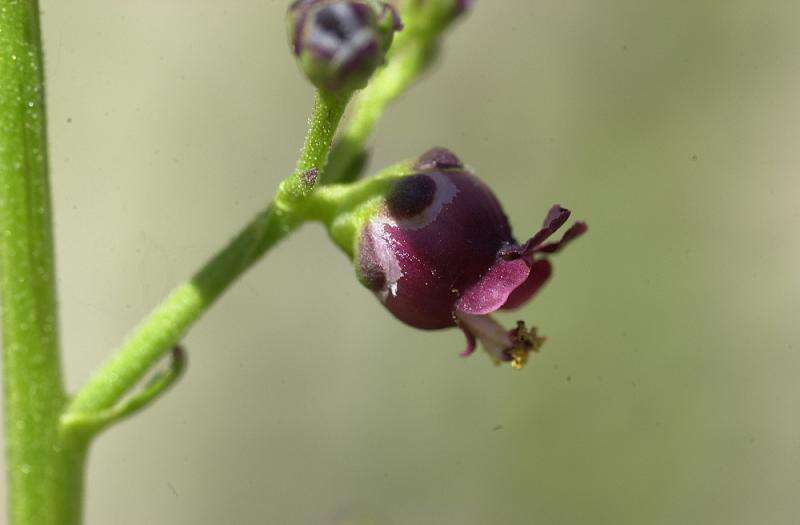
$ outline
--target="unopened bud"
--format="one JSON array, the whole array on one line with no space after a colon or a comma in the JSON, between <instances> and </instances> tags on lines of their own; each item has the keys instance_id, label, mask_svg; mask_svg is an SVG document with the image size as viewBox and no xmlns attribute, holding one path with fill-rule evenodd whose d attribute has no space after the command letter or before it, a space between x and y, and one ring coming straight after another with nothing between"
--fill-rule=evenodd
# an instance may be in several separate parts
<instances>
[{"instance_id":1,"label":"unopened bud","mask_svg":"<svg viewBox=\"0 0 800 525\"><path fill-rule=\"evenodd\" d=\"M373 0L297 0L289 8L287 21L290 44L301 68L312 83L319 88L329 91L342 91L363 88L375 69L384 62L386 52L391 44L393 33L401 27L397 14L391 5Z\"/></svg>"}]
</instances>

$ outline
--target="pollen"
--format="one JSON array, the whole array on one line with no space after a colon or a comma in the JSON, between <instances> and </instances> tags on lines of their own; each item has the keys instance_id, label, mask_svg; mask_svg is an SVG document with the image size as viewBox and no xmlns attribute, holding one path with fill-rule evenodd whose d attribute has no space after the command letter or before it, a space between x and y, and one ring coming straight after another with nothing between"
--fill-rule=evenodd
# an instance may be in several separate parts
<instances>
[{"instance_id":1,"label":"pollen","mask_svg":"<svg viewBox=\"0 0 800 525\"><path fill-rule=\"evenodd\" d=\"M528 360L528 356L529 352L521 348L514 348L511 353L512 360L511 361L511 367L516 370L520 370L524 368Z\"/></svg>"},{"instance_id":2,"label":"pollen","mask_svg":"<svg viewBox=\"0 0 800 525\"><path fill-rule=\"evenodd\" d=\"M539 336L537 328L533 326L529 331L523 321L518 321L517 328L511 331L511 337L514 343L514 347L508 352L511 359L510 363L512 368L516 370L522 370L527 363L531 352L538 353L547 338Z\"/></svg>"}]
</instances>

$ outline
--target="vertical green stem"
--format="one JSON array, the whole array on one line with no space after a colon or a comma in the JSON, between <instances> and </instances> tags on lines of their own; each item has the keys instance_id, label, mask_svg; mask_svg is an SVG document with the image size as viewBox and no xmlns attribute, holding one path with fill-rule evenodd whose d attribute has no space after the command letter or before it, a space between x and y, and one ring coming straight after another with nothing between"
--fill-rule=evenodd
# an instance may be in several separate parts
<instances>
[{"instance_id":1,"label":"vertical green stem","mask_svg":"<svg viewBox=\"0 0 800 525\"><path fill-rule=\"evenodd\" d=\"M314 109L312 116L309 120L309 125L305 143L296 167L295 172L281 183L275 201L276 206L283 210L292 211L315 190L320 177L327 164L331 146L333 139L347 104L352 96L352 91L338 94L319 90L316 95Z\"/></svg>"},{"instance_id":2,"label":"vertical green stem","mask_svg":"<svg viewBox=\"0 0 800 525\"><path fill-rule=\"evenodd\" d=\"M0 278L3 308L3 373L5 401L5 427L9 488L9 516L12 524L69 524L79 521L84 449L82 442L62 442L59 433L59 415L65 403L59 356L53 246L47 162L43 70L38 4L35 0L0 0Z\"/></svg>"}]
</instances>

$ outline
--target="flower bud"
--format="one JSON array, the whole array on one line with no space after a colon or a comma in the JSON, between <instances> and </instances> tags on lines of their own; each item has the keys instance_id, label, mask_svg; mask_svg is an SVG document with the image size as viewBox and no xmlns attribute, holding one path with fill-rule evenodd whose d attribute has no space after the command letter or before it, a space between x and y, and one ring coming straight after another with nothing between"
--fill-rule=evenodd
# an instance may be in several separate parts
<instances>
[{"instance_id":1,"label":"flower bud","mask_svg":"<svg viewBox=\"0 0 800 525\"><path fill-rule=\"evenodd\" d=\"M376 0L296 0L288 9L287 26L290 45L301 68L312 83L319 88L329 91L342 91L363 88L375 69L384 62L386 52L391 44L393 33L402 27L397 13L390 4Z\"/></svg>"},{"instance_id":2,"label":"flower bud","mask_svg":"<svg viewBox=\"0 0 800 525\"><path fill-rule=\"evenodd\" d=\"M516 369L523 366L530 352L537 351L544 340L522 323L512 330L505 330L488 315L498 310L518 308L532 298L551 276L551 265L546 257L559 251L569 242L587 231L586 223L579 222L570 227L558 242L546 242L568 219L571 212L557 205L550 210L541 229L525 243L520 244L514 238L508 221L498 200L487 186L467 170L454 154L444 149L434 149L419 157L408 175L400 177L384 192L380 204L372 205L370 214L360 221L354 254L357 275L362 283L374 292L387 309L400 320L414 327L431 330L459 326L467 337L468 345L463 355L472 354L478 339L495 362L510 362Z\"/></svg>"}]
</instances>

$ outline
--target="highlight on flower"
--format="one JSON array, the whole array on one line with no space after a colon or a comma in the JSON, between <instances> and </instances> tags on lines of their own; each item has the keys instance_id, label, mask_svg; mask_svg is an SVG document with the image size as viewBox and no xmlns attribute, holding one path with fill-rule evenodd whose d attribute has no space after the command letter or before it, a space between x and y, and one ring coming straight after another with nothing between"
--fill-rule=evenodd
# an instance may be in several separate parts
<instances>
[{"instance_id":1,"label":"highlight on flower","mask_svg":"<svg viewBox=\"0 0 800 525\"><path fill-rule=\"evenodd\" d=\"M548 257L560 251L570 242L587 231L586 223L576 222L556 241L549 240L568 220L570 211L556 204L550 209L540 230L524 243L517 242L501 205L491 190L465 167L456 155L445 149L437 148L429 151L414 161L400 166L375 196L367 192L370 197L361 207L340 215L328 225L333 237L352 256L359 280L372 291L395 317L416 328L433 330L459 326L468 340L463 356L472 355L478 342L496 363L508 362L515 368L523 368L531 352L537 352L544 341L535 328L529 329L521 322L511 330L505 329L490 316L495 311L517 309L528 302L550 278L553 270ZM355 224L349 231L341 226L349 221Z\"/></svg>"},{"instance_id":2,"label":"highlight on flower","mask_svg":"<svg viewBox=\"0 0 800 525\"><path fill-rule=\"evenodd\" d=\"M402 28L398 14L391 4L374 0L297 0L289 6L287 17L287 27L290 46L302 70L314 85L327 91L347 91L364 87L375 69L384 62L386 53L391 44L394 32Z\"/></svg>"}]
</instances>

